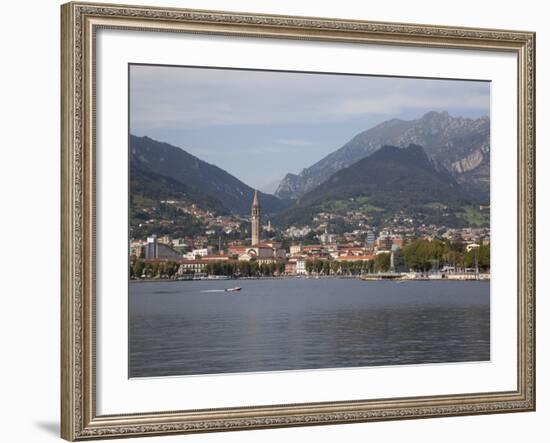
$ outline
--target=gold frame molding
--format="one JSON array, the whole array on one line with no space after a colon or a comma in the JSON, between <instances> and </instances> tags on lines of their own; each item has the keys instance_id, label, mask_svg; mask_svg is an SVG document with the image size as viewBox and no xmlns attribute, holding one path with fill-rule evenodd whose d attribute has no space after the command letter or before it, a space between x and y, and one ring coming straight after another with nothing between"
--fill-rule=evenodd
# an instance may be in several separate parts
<instances>
[{"instance_id":1,"label":"gold frame molding","mask_svg":"<svg viewBox=\"0 0 550 443\"><path fill-rule=\"evenodd\" d=\"M61 436L69 441L103 438L250 429L495 413L535 410L535 34L530 32L302 17L72 2L61 6L61 71L62 83L61 112L62 169L61 178L61 288ZM517 55L518 79L518 343L518 378L516 391L456 395L300 404L98 416L95 407L95 224L94 117L95 113L94 38L96 30L101 28L190 33L416 46L435 48L454 48L512 52Z\"/></svg>"}]
</instances>

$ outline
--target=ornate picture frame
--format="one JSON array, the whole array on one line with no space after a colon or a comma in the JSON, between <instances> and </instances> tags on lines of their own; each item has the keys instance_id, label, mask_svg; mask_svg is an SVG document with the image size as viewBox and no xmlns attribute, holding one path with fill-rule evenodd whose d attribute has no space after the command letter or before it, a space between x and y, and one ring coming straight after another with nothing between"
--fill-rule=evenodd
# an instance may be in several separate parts
<instances>
[{"instance_id":1,"label":"ornate picture frame","mask_svg":"<svg viewBox=\"0 0 550 443\"><path fill-rule=\"evenodd\" d=\"M72 2L61 6L62 38L61 42L62 108L61 246L62 283L61 306L61 437L70 441L91 439L329 424L528 411L535 411L535 33L529 32L303 17L275 16L255 14L99 4ZM116 415L98 415L96 411L96 248L96 164L95 91L97 79L95 69L95 35L100 28L132 31L171 32L226 36L257 37L275 39L452 49L465 49L511 53L517 55L517 159L518 206L517 221L517 389L503 392L487 392L446 395L290 404L140 413L129 411Z\"/></svg>"}]
</instances>

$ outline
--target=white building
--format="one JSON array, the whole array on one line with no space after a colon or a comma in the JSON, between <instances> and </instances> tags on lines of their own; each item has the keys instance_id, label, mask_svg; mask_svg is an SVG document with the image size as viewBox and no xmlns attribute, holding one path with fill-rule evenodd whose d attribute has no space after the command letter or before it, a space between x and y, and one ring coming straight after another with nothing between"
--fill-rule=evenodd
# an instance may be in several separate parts
<instances>
[{"instance_id":1,"label":"white building","mask_svg":"<svg viewBox=\"0 0 550 443\"><path fill-rule=\"evenodd\" d=\"M197 256L204 257L213 254L214 250L213 246L209 246L204 248L194 249L186 254L184 256L185 259L192 260L196 259Z\"/></svg>"},{"instance_id":2,"label":"white building","mask_svg":"<svg viewBox=\"0 0 550 443\"><path fill-rule=\"evenodd\" d=\"M307 274L306 267L306 262L305 258L296 258L296 274L301 275L305 275Z\"/></svg>"},{"instance_id":3,"label":"white building","mask_svg":"<svg viewBox=\"0 0 550 443\"><path fill-rule=\"evenodd\" d=\"M290 237L295 238L303 237L307 235L311 232L310 228L306 226L307 227L298 228L294 226L292 226L285 230L286 235Z\"/></svg>"},{"instance_id":4,"label":"white building","mask_svg":"<svg viewBox=\"0 0 550 443\"><path fill-rule=\"evenodd\" d=\"M326 231L318 237L322 244L326 244L333 243L335 239L335 235L334 234L330 234Z\"/></svg>"}]
</instances>

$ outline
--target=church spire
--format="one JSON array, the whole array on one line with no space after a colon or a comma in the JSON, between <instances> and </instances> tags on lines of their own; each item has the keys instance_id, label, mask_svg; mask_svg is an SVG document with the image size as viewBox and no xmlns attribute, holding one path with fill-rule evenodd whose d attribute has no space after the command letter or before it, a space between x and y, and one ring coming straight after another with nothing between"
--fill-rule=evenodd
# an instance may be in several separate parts
<instances>
[{"instance_id":1,"label":"church spire","mask_svg":"<svg viewBox=\"0 0 550 443\"><path fill-rule=\"evenodd\" d=\"M260 243L260 207L258 195L258 191L256 189L255 191L251 211L251 240L252 246L256 245Z\"/></svg>"}]
</instances>

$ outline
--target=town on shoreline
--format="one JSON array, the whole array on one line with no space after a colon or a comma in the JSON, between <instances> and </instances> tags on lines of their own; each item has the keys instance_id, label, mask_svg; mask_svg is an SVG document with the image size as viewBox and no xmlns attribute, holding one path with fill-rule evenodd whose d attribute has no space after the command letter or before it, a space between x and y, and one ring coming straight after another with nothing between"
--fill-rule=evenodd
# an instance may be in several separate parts
<instances>
[{"instance_id":1,"label":"town on shoreline","mask_svg":"<svg viewBox=\"0 0 550 443\"><path fill-rule=\"evenodd\" d=\"M472 274L473 273L439 274L405 273L384 273L378 274L374 273L369 275L353 276L320 275L310 276L287 275L269 276L239 277L231 276L195 275L173 276L161 276L138 278L131 279L135 283L145 283L201 281L209 282L216 281L283 280L295 279L306 280L332 279L345 280L380 281L411 281L415 282L436 281L448 281L452 282L467 281L490 281L490 274L486 273Z\"/></svg>"},{"instance_id":2,"label":"town on shoreline","mask_svg":"<svg viewBox=\"0 0 550 443\"><path fill-rule=\"evenodd\" d=\"M490 238L488 228L445 229L440 236L435 229L434 235L420 235L416 232L390 228L382 229L376 237L374 230L367 230L362 241L352 240L344 235L329 234L328 230L318 235L314 244L306 241L264 240L260 236L271 231L270 223L262 228L260 224L261 214L258 192L254 193L250 219L251 236L248 241L234 241L222 246L221 239L216 246L202 238L182 238L174 239L166 236L149 235L146 240L133 238L130 243L129 275L132 280L150 281L167 280L182 280L303 277L308 278L359 278L365 280L490 280Z\"/></svg>"}]
</instances>

